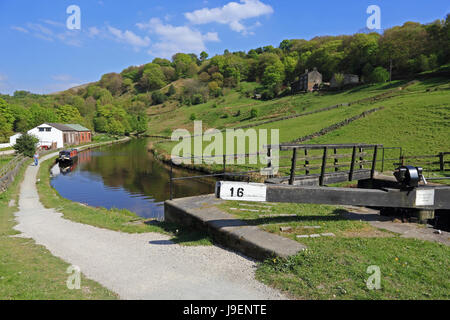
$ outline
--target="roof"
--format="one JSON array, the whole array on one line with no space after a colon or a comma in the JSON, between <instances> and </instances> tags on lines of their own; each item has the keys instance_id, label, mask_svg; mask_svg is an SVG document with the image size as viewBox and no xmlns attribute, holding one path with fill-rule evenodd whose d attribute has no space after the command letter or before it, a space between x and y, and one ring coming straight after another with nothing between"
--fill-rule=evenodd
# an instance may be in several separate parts
<instances>
[{"instance_id":1,"label":"roof","mask_svg":"<svg viewBox=\"0 0 450 320\"><path fill-rule=\"evenodd\" d=\"M91 131L91 130L78 124L65 124L65 126L67 126L75 130L76 131L82 132Z\"/></svg>"},{"instance_id":2,"label":"roof","mask_svg":"<svg viewBox=\"0 0 450 320\"><path fill-rule=\"evenodd\" d=\"M78 124L70 124L52 123L45 123L61 131L66 131L64 132L70 131L85 132L90 130Z\"/></svg>"},{"instance_id":3,"label":"roof","mask_svg":"<svg viewBox=\"0 0 450 320\"><path fill-rule=\"evenodd\" d=\"M46 124L51 126L61 131L77 131L67 125L58 123L46 123Z\"/></svg>"}]
</instances>

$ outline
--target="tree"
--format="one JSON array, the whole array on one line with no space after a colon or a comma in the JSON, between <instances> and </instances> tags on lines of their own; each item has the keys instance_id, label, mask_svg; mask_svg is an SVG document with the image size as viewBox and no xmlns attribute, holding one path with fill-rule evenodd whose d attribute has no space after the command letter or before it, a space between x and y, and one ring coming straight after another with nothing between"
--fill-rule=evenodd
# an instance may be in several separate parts
<instances>
[{"instance_id":1,"label":"tree","mask_svg":"<svg viewBox=\"0 0 450 320\"><path fill-rule=\"evenodd\" d=\"M99 83L100 86L110 91L112 95L118 95L122 93L123 91L123 79L121 75L116 73L110 73L103 75Z\"/></svg>"},{"instance_id":2,"label":"tree","mask_svg":"<svg viewBox=\"0 0 450 320\"><path fill-rule=\"evenodd\" d=\"M1 114L0 115L0 142L7 142L9 137L11 136L13 132L12 131L13 127L12 124L7 121L5 117Z\"/></svg>"},{"instance_id":3,"label":"tree","mask_svg":"<svg viewBox=\"0 0 450 320\"><path fill-rule=\"evenodd\" d=\"M186 78L191 77L195 74L197 70L197 66L196 61L193 60L193 57L187 54L181 53L176 53L172 58L173 64L175 68L176 72L178 78Z\"/></svg>"},{"instance_id":4,"label":"tree","mask_svg":"<svg viewBox=\"0 0 450 320\"><path fill-rule=\"evenodd\" d=\"M176 95L176 90L173 84L169 87L167 94L169 97L174 95L175 93Z\"/></svg>"},{"instance_id":5,"label":"tree","mask_svg":"<svg viewBox=\"0 0 450 320\"><path fill-rule=\"evenodd\" d=\"M340 88L342 88L344 84L344 80L345 78L344 74L340 73L335 73L334 75L334 79L336 83L336 85Z\"/></svg>"},{"instance_id":6,"label":"tree","mask_svg":"<svg viewBox=\"0 0 450 320\"><path fill-rule=\"evenodd\" d=\"M65 105L58 108L57 108L56 112L59 118L59 121L63 123L78 123L83 122L83 120L77 108L74 107L69 105Z\"/></svg>"},{"instance_id":7,"label":"tree","mask_svg":"<svg viewBox=\"0 0 450 320\"><path fill-rule=\"evenodd\" d=\"M169 67L171 66L171 62L167 59L159 58L155 58L152 62L152 63L160 65L162 67Z\"/></svg>"},{"instance_id":8,"label":"tree","mask_svg":"<svg viewBox=\"0 0 450 320\"><path fill-rule=\"evenodd\" d=\"M0 115L2 115L8 123L13 123L15 118L14 119L14 115L10 107L6 102L6 101L1 98L0 99Z\"/></svg>"},{"instance_id":9,"label":"tree","mask_svg":"<svg viewBox=\"0 0 450 320\"><path fill-rule=\"evenodd\" d=\"M164 103L167 99L167 96L162 93L163 92L158 91L154 91L152 94L152 101L153 105L160 104Z\"/></svg>"},{"instance_id":10,"label":"tree","mask_svg":"<svg viewBox=\"0 0 450 320\"><path fill-rule=\"evenodd\" d=\"M35 137L26 133L20 137L16 140L16 144L12 147L16 150L16 152L24 155L28 157L33 157L34 154L39 140Z\"/></svg>"},{"instance_id":11,"label":"tree","mask_svg":"<svg viewBox=\"0 0 450 320\"><path fill-rule=\"evenodd\" d=\"M159 89L166 85L164 72L163 74L161 67L157 64L151 63L146 65L145 65L142 76L140 81L140 85L144 90L149 91Z\"/></svg>"},{"instance_id":12,"label":"tree","mask_svg":"<svg viewBox=\"0 0 450 320\"><path fill-rule=\"evenodd\" d=\"M370 77L370 81L375 83L379 83L388 81L389 79L389 72L385 69L382 67L378 67L374 69Z\"/></svg>"},{"instance_id":13,"label":"tree","mask_svg":"<svg viewBox=\"0 0 450 320\"><path fill-rule=\"evenodd\" d=\"M265 70L262 79L262 83L266 89L272 91L275 95L279 93L282 84L285 76L284 71L285 71L284 66L281 62L282 61L278 60L273 65L269 65Z\"/></svg>"},{"instance_id":14,"label":"tree","mask_svg":"<svg viewBox=\"0 0 450 320\"><path fill-rule=\"evenodd\" d=\"M290 51L293 46L293 41L291 40L284 40L280 43L279 47L281 50L286 51Z\"/></svg>"},{"instance_id":15,"label":"tree","mask_svg":"<svg viewBox=\"0 0 450 320\"><path fill-rule=\"evenodd\" d=\"M203 62L207 59L209 55L204 51L203 50L200 54L200 60Z\"/></svg>"}]
</instances>

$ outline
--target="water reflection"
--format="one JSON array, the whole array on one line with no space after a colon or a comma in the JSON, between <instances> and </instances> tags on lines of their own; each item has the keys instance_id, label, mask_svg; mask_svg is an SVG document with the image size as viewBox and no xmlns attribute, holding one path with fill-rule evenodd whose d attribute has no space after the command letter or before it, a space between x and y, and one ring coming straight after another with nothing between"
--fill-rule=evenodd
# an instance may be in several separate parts
<instances>
[{"instance_id":1,"label":"water reflection","mask_svg":"<svg viewBox=\"0 0 450 320\"><path fill-rule=\"evenodd\" d=\"M147 151L147 139L139 139L125 143L81 152L73 164L67 167L57 165L52 168L52 185L64 198L94 206L99 206L109 208L124 208L134 212L143 217L163 219L163 201L169 198L169 168L160 162L155 160L152 154ZM174 185L174 194L178 197L192 196L202 194L214 193L214 180L207 180L193 180L177 181ZM174 176L196 175L186 171L174 170Z\"/></svg>"}]
</instances>

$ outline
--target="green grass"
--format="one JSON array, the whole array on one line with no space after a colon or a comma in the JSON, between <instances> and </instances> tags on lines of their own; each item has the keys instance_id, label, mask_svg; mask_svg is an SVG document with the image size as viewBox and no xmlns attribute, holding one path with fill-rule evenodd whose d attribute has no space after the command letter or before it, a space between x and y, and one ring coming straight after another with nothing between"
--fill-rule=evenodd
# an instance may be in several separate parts
<instances>
[{"instance_id":1,"label":"green grass","mask_svg":"<svg viewBox=\"0 0 450 320\"><path fill-rule=\"evenodd\" d=\"M64 218L77 222L87 224L101 228L129 233L137 233L156 232L172 236L172 241L184 245L212 245L211 241L208 236L173 224L162 222L146 220L127 210L123 209L116 209L96 208L80 204L61 197L55 189L50 186L50 169L54 162L55 158L42 162L38 175L40 181L37 186L41 201L46 208L54 208L64 214Z\"/></svg>"},{"instance_id":2,"label":"green grass","mask_svg":"<svg viewBox=\"0 0 450 320\"><path fill-rule=\"evenodd\" d=\"M406 154L420 155L427 154L435 154L441 151L450 151L450 132L448 125L450 118L450 89L428 92L414 92L398 96L374 105L375 106L382 106L386 108L321 137L311 140L310 143L337 143L354 142L379 143L389 146L402 146Z\"/></svg>"},{"instance_id":3,"label":"green grass","mask_svg":"<svg viewBox=\"0 0 450 320\"><path fill-rule=\"evenodd\" d=\"M346 101L355 101L383 94L380 100L359 102L348 107L344 107L291 119L278 121L253 127L257 129L280 129L280 143L291 142L301 137L306 136L370 109L383 107L383 109L355 121L341 128L324 135L305 142L310 144L315 143L373 143L382 144L387 147L402 147L405 155L428 155L450 150L450 130L448 130L448 121L450 117L450 85L447 79L434 78L410 83L405 88L405 82L395 82L391 84L361 86L342 92L301 94L265 102L257 101L252 103L259 104L260 111L270 105L275 115L278 111L285 115L301 112L300 106L306 106L305 111L332 105ZM217 108L207 109L205 104L188 108L190 112L195 109L204 113L205 117L196 117L206 121L205 130L208 125L209 117L216 117L215 113ZM153 146L161 154L170 154L176 143L170 142L162 142ZM386 158L397 158L386 163L384 170L394 170L393 162L398 162L399 150L386 150ZM241 98L231 93L222 99L229 100L232 109ZM279 155L289 157L280 161L280 166L289 166L290 158L290 152L283 152ZM280 106L290 100L294 108L290 111L281 112ZM235 122L231 118L222 120L229 122L223 126L240 126L246 122ZM162 120L158 125L164 126L170 131L172 123ZM210 168L214 171L222 171L221 166L201 166ZM381 170L381 160L382 154L380 152L377 170ZM180 112L180 118L183 119L183 107L176 110ZM256 166L235 166L242 169L257 167ZM203 149L211 143L203 142ZM174 115L165 115L175 121ZM254 123L260 122L261 118L257 118ZM184 126L191 130L191 124ZM264 119L265 111L260 113ZM246 143L246 152L248 152L248 143ZM285 174L287 169L281 171ZM399 90L401 85L403 89Z\"/></svg>"},{"instance_id":4,"label":"green grass","mask_svg":"<svg viewBox=\"0 0 450 320\"><path fill-rule=\"evenodd\" d=\"M14 155L8 155L4 156L0 156L0 168L1 168L5 165L12 159L14 158Z\"/></svg>"},{"instance_id":5,"label":"green grass","mask_svg":"<svg viewBox=\"0 0 450 320\"><path fill-rule=\"evenodd\" d=\"M448 277L450 258L450 247L437 243L401 238L393 233L375 228L365 222L345 219L343 215L345 211L339 207L320 205L286 204L277 204L273 207L268 204L255 204L255 208L244 206L240 202L229 201L219 207L224 210L249 223L270 232L301 242L307 246L307 250L287 259L270 259L260 264L256 273L257 279L283 291L288 295L297 299L450 299L450 281ZM369 290L366 285L366 281L370 275L366 273L368 267L373 265L379 266L381 271L381 290ZM328 233L333 232L337 237L303 238L299 239L295 236L315 233ZM254 209L269 211L262 213L231 210L231 208ZM280 217L279 214L295 214L295 217ZM292 227L289 231L281 232L280 227ZM321 229L309 229L304 227L319 226ZM260 217L268 214L279 217Z\"/></svg>"},{"instance_id":6,"label":"green grass","mask_svg":"<svg viewBox=\"0 0 450 320\"><path fill-rule=\"evenodd\" d=\"M231 90L222 97L210 100L206 103L194 106L183 106L176 108L169 112L163 109L158 109L150 108L149 113L156 115L150 117L149 129L148 134L157 134L170 135L172 130L179 128L185 128L192 130L193 125L189 118L194 113L198 120L202 120L205 128L214 128L221 129L229 127L235 127L255 123L272 118L280 117L288 115L308 112L331 106L338 104L351 102L375 96L393 89L405 84L405 81L396 81L390 84L381 84L361 86L351 90L334 92L308 93L289 96L268 101L260 101L245 97L245 95L236 90ZM250 113L253 108L258 109L258 118L250 119ZM155 111L166 112L158 115ZM241 115L237 116L239 110Z\"/></svg>"},{"instance_id":7,"label":"green grass","mask_svg":"<svg viewBox=\"0 0 450 320\"><path fill-rule=\"evenodd\" d=\"M19 233L12 229L16 223L14 219L14 213L18 210L17 206L9 207L10 199L17 202L20 184L29 161L23 166L15 180L8 190L0 195L0 300L48 300L59 300L118 299L115 294L93 281L88 279L83 274L81 280L81 290L69 290L65 284L69 275L65 272L70 265L55 257L44 247L35 244L34 240L10 237Z\"/></svg>"}]
</instances>

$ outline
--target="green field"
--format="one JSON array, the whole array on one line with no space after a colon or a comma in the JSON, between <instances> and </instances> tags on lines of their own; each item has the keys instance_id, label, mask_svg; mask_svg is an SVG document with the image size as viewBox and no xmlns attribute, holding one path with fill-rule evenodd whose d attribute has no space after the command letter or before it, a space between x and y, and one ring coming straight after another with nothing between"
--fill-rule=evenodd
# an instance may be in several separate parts
<instances>
[{"instance_id":1,"label":"green field","mask_svg":"<svg viewBox=\"0 0 450 320\"><path fill-rule=\"evenodd\" d=\"M365 222L357 220L349 220L344 217L345 210L339 207L320 205L286 204L277 203L276 206L263 208L275 217L264 217L262 213L244 210L260 208L241 207L239 202L230 201L220 206L224 210L247 222L271 233L275 233L306 245L308 249L288 259L272 259L260 264L257 273L257 278L261 281L277 288L296 299L450 299L450 281L448 277L448 266L450 262L450 248L446 245L424 241L406 239L387 231L375 228ZM369 290L366 285L366 281L370 275L366 272L368 267L373 265L378 266L381 272L381 290ZM336 237L303 238L298 239L296 235L307 235L315 233L333 233ZM276 216L283 214L291 214L296 215L291 217ZM281 231L280 227L290 227L290 230ZM245 211L236 211L231 208L238 208Z\"/></svg>"}]
</instances>

